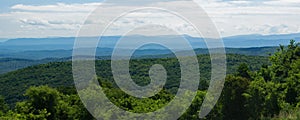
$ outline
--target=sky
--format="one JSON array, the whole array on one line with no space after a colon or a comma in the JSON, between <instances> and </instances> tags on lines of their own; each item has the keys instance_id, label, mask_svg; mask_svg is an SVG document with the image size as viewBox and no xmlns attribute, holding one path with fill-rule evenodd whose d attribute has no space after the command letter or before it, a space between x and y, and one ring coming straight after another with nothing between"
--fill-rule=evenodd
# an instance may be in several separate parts
<instances>
[{"instance_id":1,"label":"sky","mask_svg":"<svg viewBox=\"0 0 300 120\"><path fill-rule=\"evenodd\" d=\"M53 0L2 0L0 3L0 38L13 38L36 37L61 37L76 36L81 27L84 23L94 26L105 22L106 18L97 19L85 21L88 16L98 7L102 7L107 12L99 13L109 17L114 11L118 10L134 8L133 6L149 6L153 5L158 6L163 6L166 4L170 4L183 11L190 11L185 14L198 14L191 12L194 9L188 6L191 1L185 0L116 0L112 1L92 0L63 0L65 1ZM300 0L195 0L205 11L214 23L222 36L229 36L249 34L261 34L265 35L272 34L277 34L300 33ZM125 27L132 26L139 24L146 24L154 22L159 22L164 25L182 32L186 34L193 35L193 32L190 26L178 20L174 16L164 17L169 15L150 11L146 13L139 12L126 16L115 23L115 27L110 30L110 35L118 35ZM99 35L99 31L93 31L91 30L84 35L89 36L95 36Z\"/></svg>"}]
</instances>

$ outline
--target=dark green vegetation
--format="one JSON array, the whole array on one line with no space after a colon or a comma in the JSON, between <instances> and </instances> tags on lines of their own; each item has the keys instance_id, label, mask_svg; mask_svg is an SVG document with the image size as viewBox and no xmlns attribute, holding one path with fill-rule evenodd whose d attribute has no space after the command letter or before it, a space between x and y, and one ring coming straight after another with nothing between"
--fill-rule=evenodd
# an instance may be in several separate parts
<instances>
[{"instance_id":1,"label":"dark green vegetation","mask_svg":"<svg viewBox=\"0 0 300 120\"><path fill-rule=\"evenodd\" d=\"M48 63L50 62L67 61L71 59L72 51L70 50L50 50L46 51L31 51L17 52L2 54L0 52L0 74L2 74L30 66ZM277 47L259 47L257 48L226 48L227 55L228 54L238 54L242 55L259 56L267 56L276 52ZM174 55L168 50L153 50L147 49L149 50L140 50L136 52L135 53L133 58L137 59L154 58L160 58L173 57ZM99 56L98 59L110 59L109 55L112 53L112 49L99 49L96 51L100 51L96 54ZM208 54L208 49L195 49L195 53L199 55ZM185 51L181 51L179 52L183 52Z\"/></svg>"},{"instance_id":2,"label":"dark green vegetation","mask_svg":"<svg viewBox=\"0 0 300 120\"><path fill-rule=\"evenodd\" d=\"M236 54L252 56L269 56L270 54L274 54L276 51L278 47L253 47L249 48L225 48L227 54ZM195 49L196 54L208 54L208 49Z\"/></svg>"},{"instance_id":3,"label":"dark green vegetation","mask_svg":"<svg viewBox=\"0 0 300 120\"><path fill-rule=\"evenodd\" d=\"M300 97L300 46L292 41L288 47L281 46L275 54L269 57L236 55L232 54L227 56L228 66L228 74L222 94L217 104L211 112L205 119L221 119L232 120L255 119L300 119L299 113ZM81 103L73 87L73 82L71 72L71 62L55 62L41 65L34 66L0 75L0 94L4 96L5 101L0 98L0 103L2 107L0 107L0 119L92 119ZM154 64L161 64L166 68L168 76L166 85L164 86L164 90L154 97L140 100L126 94L119 89L113 81L109 60L102 60L96 61L96 68L99 81L105 92L112 102L118 106L126 110L139 113L154 111L161 108L173 98L179 84L180 74L180 68L177 59L173 58L161 58L159 59L143 59L131 60L130 73L137 84L144 85L150 82L148 75L149 68ZM205 96L207 86L210 76L210 60L208 55L198 55L201 75L201 84L199 87L198 93L191 106L180 119L197 119L201 104ZM107 119L118 119L118 116L114 116L112 111L106 111L105 115ZM95 91L92 89L81 90L88 96ZM96 106L99 111L101 111L101 106ZM49 85L47 86L39 86L41 85Z\"/></svg>"},{"instance_id":4,"label":"dark green vegetation","mask_svg":"<svg viewBox=\"0 0 300 120\"><path fill-rule=\"evenodd\" d=\"M72 50L46 50L26 51L15 51L15 52L11 50L1 50L0 48L0 59L7 58L30 59L31 60L39 60L49 58L64 58L72 56ZM268 56L269 53L272 53L276 52L277 47L252 47L250 48L226 48L226 52L230 54L252 55L259 56ZM170 50L166 49L148 49L140 50L140 49L136 51L136 57L147 56L157 56L161 55L170 54L171 52ZM98 48L97 51L96 56L110 56L112 53L113 49L109 48ZM200 48L199 49L195 49L196 54L206 54L208 53L208 49ZM123 50L126 51L126 49Z\"/></svg>"},{"instance_id":5,"label":"dark green vegetation","mask_svg":"<svg viewBox=\"0 0 300 120\"><path fill-rule=\"evenodd\" d=\"M30 66L41 64L43 64L51 62L59 61L63 61L63 59L50 59L34 60L24 59L8 58L0 58L0 74L2 74L12 71L23 68Z\"/></svg>"},{"instance_id":6,"label":"dark green vegetation","mask_svg":"<svg viewBox=\"0 0 300 120\"><path fill-rule=\"evenodd\" d=\"M68 87L74 85L71 66L72 62L53 62L36 66L31 66L27 68L11 72L6 74L0 75L0 94L4 96L9 104L12 104L19 100L22 100L26 97L23 97L24 91L31 86L48 85L52 87L59 87L64 86ZM138 84L147 84L143 82L149 82L148 72L150 68L153 64L162 64L168 70L169 82L165 87L168 88L176 87L180 78L180 69L179 64L176 58L163 58L159 59L143 59L131 60L130 66L131 70L132 78L137 81ZM228 63L228 68L227 72L232 73L237 70L239 64L244 63L248 63L251 67L252 70L258 70L261 65L268 64L268 58L266 57L235 55L232 54L227 56ZM206 81L210 80L210 57L207 55L198 55L199 62L201 75L203 81L201 85L204 90L207 86ZM110 64L110 60L97 60L96 63L97 74L101 79L109 81L113 81L111 69Z\"/></svg>"},{"instance_id":7,"label":"dark green vegetation","mask_svg":"<svg viewBox=\"0 0 300 120\"><path fill-rule=\"evenodd\" d=\"M70 50L60 50L28 51L19 52L5 53L1 53L1 49L0 52L0 74L3 74L12 71L24 68L35 65L43 64L51 62L66 61L70 61L71 59L72 51ZM276 52L277 47L260 47L256 48L226 48L227 55L228 54L238 54L242 55L259 56L267 56ZM133 57L135 59L157 58L159 58L174 57L170 50L152 50L149 49L145 50L140 50L136 51ZM99 60L108 59L110 59L109 55L111 55L113 49L106 48L100 49L99 47L97 54ZM208 54L208 49L195 49L195 53L199 55ZM183 51L178 51L181 52L185 52Z\"/></svg>"}]
</instances>

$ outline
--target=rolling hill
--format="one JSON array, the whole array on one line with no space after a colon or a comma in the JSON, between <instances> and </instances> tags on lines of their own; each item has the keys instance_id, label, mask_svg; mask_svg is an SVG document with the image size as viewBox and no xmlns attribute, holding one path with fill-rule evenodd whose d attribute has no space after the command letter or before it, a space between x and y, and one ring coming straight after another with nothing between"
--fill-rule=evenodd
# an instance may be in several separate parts
<instances>
[{"instance_id":1,"label":"rolling hill","mask_svg":"<svg viewBox=\"0 0 300 120\"><path fill-rule=\"evenodd\" d=\"M0 95L3 95L8 103L12 105L12 104L25 98L22 95L26 89L31 86L48 85L52 87L70 87L74 86L72 75L71 62L50 62L50 63L32 66L0 75ZM178 80L180 77L180 70L179 65L177 59L173 58L160 58L158 59L139 59L131 60L131 71L140 71L136 74L132 73L132 78L136 80L137 83L145 84L149 82L148 71L151 65L158 63L163 65L168 71L168 81L165 87L170 90L178 84ZM259 69L263 64L269 64L268 58L261 56L250 56L230 54L227 57L228 66L227 71L228 74L233 73L241 63L245 63L249 64L251 70L255 70ZM104 80L113 81L112 76L110 64L110 60L97 60L96 63L96 69L98 77L100 77ZM198 55L198 59L200 67L201 77L201 81L208 81L210 74L210 59L208 55ZM198 87L206 88L205 83Z\"/></svg>"}]
</instances>

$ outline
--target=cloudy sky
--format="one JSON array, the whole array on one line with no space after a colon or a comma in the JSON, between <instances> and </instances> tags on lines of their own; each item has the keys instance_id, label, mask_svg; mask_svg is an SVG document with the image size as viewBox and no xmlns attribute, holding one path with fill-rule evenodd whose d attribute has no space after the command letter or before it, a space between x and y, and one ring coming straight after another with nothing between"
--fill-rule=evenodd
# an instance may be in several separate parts
<instances>
[{"instance_id":1,"label":"cloudy sky","mask_svg":"<svg viewBox=\"0 0 300 120\"><path fill-rule=\"evenodd\" d=\"M83 23L89 24L92 26L95 24L101 24L106 18L89 21L85 21L87 17L96 8L100 6L111 12L100 13L108 16L115 10L129 9L134 6L151 5L157 6L167 4L171 4L183 11L191 9L187 3L191 1L181 0L117 0L104 2L100 0L63 0L65 1L53 0L2 0L0 4L0 38L40 37L76 36L78 31ZM279 34L296 33L300 32L300 0L196 0L199 5L204 9L215 24L222 36L227 36L247 34ZM169 26L186 34L191 34L189 25L182 24L172 17L166 18L158 17L165 15L151 12L146 15L151 16L153 21L159 21L163 24L169 24L172 22L177 25ZM149 23L148 17L140 17L138 12L125 19L120 20L117 24L117 27L113 28L111 34L113 35L119 33L114 31L120 31L124 27L132 25ZM86 36L97 36L99 31L91 31L86 34ZM197 13L188 13L192 15ZM118 4L114 4L114 2L118 2Z\"/></svg>"}]
</instances>

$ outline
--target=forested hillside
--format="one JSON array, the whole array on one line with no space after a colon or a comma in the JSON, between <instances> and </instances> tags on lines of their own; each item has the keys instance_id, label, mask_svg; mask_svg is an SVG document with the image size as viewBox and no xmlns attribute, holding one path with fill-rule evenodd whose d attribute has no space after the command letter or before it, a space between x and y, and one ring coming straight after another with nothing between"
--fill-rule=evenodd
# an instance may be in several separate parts
<instances>
[{"instance_id":1,"label":"forested hillside","mask_svg":"<svg viewBox=\"0 0 300 120\"><path fill-rule=\"evenodd\" d=\"M41 51L26 51L20 52L4 53L6 52L1 53L2 51L0 50L0 74L3 74L8 72L13 71L35 65L43 64L51 62L58 62L69 61L71 60L72 52L71 50L63 50ZM276 51L277 47L258 47L256 48L227 48L225 49L227 54L235 54L251 56L269 56L269 54L274 54ZM144 50L137 50L132 57L134 59L159 58L167 58L174 57L174 56L170 50L155 50L148 49ZM110 55L112 54L113 49L108 49L103 48L105 49L97 49L98 52L96 54L98 60L101 60L106 59L104 60L110 59ZM195 53L198 55L204 55L209 53L208 49L195 49ZM180 53L183 52L187 52L185 51L176 51Z\"/></svg>"},{"instance_id":2,"label":"forested hillside","mask_svg":"<svg viewBox=\"0 0 300 120\"><path fill-rule=\"evenodd\" d=\"M51 60L51 58L38 60L22 59L12 58L0 58L0 74L2 74L12 71L16 70L30 66L36 65L43 64L51 62L65 61L62 59L56 59L52 58Z\"/></svg>"},{"instance_id":3,"label":"forested hillside","mask_svg":"<svg viewBox=\"0 0 300 120\"><path fill-rule=\"evenodd\" d=\"M52 87L68 87L74 85L71 66L72 62L52 62L36 66L31 66L27 68L11 72L6 74L0 75L0 94L3 95L10 104L20 100L24 99L23 95L25 90L31 86L48 85ZM179 64L176 58L161 58L159 59L137 59L131 60L130 70L132 73L132 78L139 84L147 84L150 79L148 76L148 72L151 66L155 64L162 64L168 71L169 81L165 88L171 88L177 85L180 78L180 69ZM267 57L253 56L249 56L229 54L227 57L228 64L228 68L227 73L233 73L237 68L239 64L244 63L248 63L251 67L252 70L259 70L260 66L269 64ZM200 86L204 90L207 86L207 82L210 77L210 59L209 55L198 55L198 59L200 68L202 83ZM113 81L110 64L110 60L96 60L96 70L99 77L106 80Z\"/></svg>"},{"instance_id":4,"label":"forested hillside","mask_svg":"<svg viewBox=\"0 0 300 120\"><path fill-rule=\"evenodd\" d=\"M256 119L300 119L299 109L300 103L300 47L294 40L287 47L281 46L275 54L269 57L255 56L248 56L231 54L227 55L228 75L226 78L224 88L221 96L217 104L211 112L205 119L218 119L233 120ZM71 62L56 62L34 66L0 75L0 93L4 98L0 100L1 107L0 110L0 119L93 119L92 117L83 106L73 87L73 83L71 71ZM139 59L130 61L130 72L134 80L137 84L144 85L149 83L148 71L153 64L161 64L166 68L168 76L166 85L163 90L159 94L149 98L144 99L140 99L127 95L118 88L113 81L109 60L102 60L96 61L96 68L98 79L105 92L107 97L115 104L125 110L133 112L142 113L154 111L162 107L172 100L179 84L180 76L180 67L176 58L161 58L159 59ZM204 98L210 76L210 60L208 55L198 55L201 75L201 82L197 95L189 109L179 119L198 119L199 109ZM114 116L114 111L106 111L105 119L126 119L119 116ZM88 88L80 92L86 93L86 97L97 91ZM95 105L97 111L101 111L101 106ZM134 116L128 116L128 119L133 119ZM180 107L180 102L177 106Z\"/></svg>"}]
</instances>

